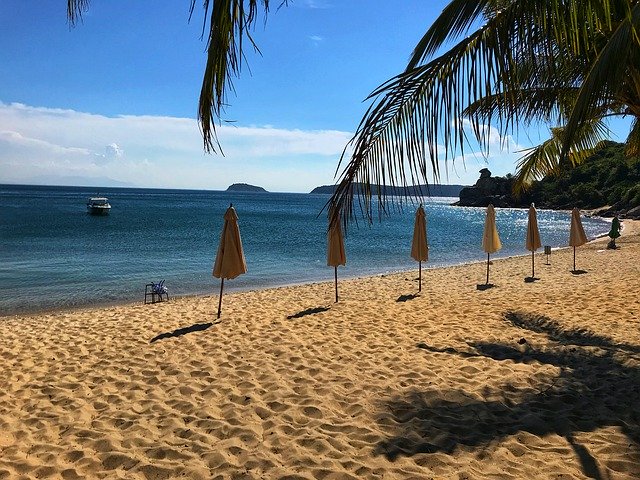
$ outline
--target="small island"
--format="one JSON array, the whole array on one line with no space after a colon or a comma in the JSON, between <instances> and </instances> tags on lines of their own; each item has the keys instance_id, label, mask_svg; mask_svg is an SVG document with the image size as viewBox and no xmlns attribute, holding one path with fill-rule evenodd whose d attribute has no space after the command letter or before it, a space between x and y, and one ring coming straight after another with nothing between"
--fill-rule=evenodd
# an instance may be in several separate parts
<instances>
[{"instance_id":1,"label":"small island","mask_svg":"<svg viewBox=\"0 0 640 480\"><path fill-rule=\"evenodd\" d=\"M226 191L241 192L252 192L269 193L263 187L251 185L244 183L236 183L229 186Z\"/></svg>"}]
</instances>

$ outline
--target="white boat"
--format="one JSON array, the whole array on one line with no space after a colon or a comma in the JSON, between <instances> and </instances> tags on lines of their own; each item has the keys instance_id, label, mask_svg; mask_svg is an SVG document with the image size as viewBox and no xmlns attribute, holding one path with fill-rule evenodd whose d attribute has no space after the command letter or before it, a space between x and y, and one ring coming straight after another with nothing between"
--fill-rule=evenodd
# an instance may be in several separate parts
<instances>
[{"instance_id":1,"label":"white boat","mask_svg":"<svg viewBox=\"0 0 640 480\"><path fill-rule=\"evenodd\" d=\"M88 213L95 215L105 215L109 213L111 207L106 197L92 197L88 199L87 207Z\"/></svg>"}]
</instances>

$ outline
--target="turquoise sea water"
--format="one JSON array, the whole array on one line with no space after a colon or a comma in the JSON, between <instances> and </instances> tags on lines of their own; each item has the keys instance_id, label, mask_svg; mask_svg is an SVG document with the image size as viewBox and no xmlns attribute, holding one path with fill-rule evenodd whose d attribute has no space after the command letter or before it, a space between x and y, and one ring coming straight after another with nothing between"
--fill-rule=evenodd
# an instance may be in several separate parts
<instances>
[{"instance_id":1,"label":"turquoise sea water","mask_svg":"<svg viewBox=\"0 0 640 480\"><path fill-rule=\"evenodd\" d=\"M329 197L324 195L273 193L236 193L204 191L105 188L24 186L0 185L0 315L30 311L142 300L145 283L165 279L171 295L217 293L220 280L212 278L211 272L226 209L232 202L236 208L249 273L225 283L225 290L249 289L333 279L333 269L326 266L326 215L317 216ZM351 228L346 238L347 266L338 268L341 278L418 268L410 256L415 207L410 207L370 226L360 220L358 228ZM426 204L430 260L422 266L428 268L482 260L486 258L480 246L486 209L451 207L452 198L432 198ZM497 209L497 221L503 248L495 257L526 254L524 243L528 211L519 209ZM538 219L543 245L567 246L570 218L569 213L539 210ZM86 213L86 199L99 193L109 198L112 208L109 216L91 216ZM583 218L583 224L589 238L608 232L608 223L595 219Z\"/></svg>"}]
</instances>

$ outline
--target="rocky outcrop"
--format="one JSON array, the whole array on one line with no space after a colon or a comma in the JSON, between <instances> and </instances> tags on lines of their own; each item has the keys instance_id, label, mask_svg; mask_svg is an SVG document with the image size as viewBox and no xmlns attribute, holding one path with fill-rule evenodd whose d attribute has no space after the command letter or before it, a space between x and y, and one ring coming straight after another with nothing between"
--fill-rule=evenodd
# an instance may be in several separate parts
<instances>
[{"instance_id":1,"label":"rocky outcrop","mask_svg":"<svg viewBox=\"0 0 640 480\"><path fill-rule=\"evenodd\" d=\"M607 205L599 208L592 209L585 212L588 216L609 217L617 216L621 219L627 219L640 220L640 205L629 209L625 208L619 204L615 204L611 206Z\"/></svg>"},{"instance_id":2,"label":"rocky outcrop","mask_svg":"<svg viewBox=\"0 0 640 480\"><path fill-rule=\"evenodd\" d=\"M452 205L460 206L487 207L490 203L497 207L508 207L519 206L517 201L512 195L512 186L513 182L510 177L492 177L490 172L486 167L479 171L480 177L474 186L462 188L459 195L460 200Z\"/></svg>"},{"instance_id":3,"label":"rocky outcrop","mask_svg":"<svg viewBox=\"0 0 640 480\"><path fill-rule=\"evenodd\" d=\"M460 193L460 200L452 204L456 206L487 207L490 203L497 207L506 208L510 207L521 208L526 208L533 202L540 208L567 210L577 206L590 216L610 217L617 216L621 219L635 219L640 220L640 206L634 206L630 208L622 201L617 203L596 208L586 205L581 205L580 198L574 198L567 202L559 202L551 200L539 189L535 191L525 193L520 199L512 195L513 181L512 176L502 177L492 177L489 169L483 168L480 172L480 177L474 186L463 188Z\"/></svg>"}]
</instances>

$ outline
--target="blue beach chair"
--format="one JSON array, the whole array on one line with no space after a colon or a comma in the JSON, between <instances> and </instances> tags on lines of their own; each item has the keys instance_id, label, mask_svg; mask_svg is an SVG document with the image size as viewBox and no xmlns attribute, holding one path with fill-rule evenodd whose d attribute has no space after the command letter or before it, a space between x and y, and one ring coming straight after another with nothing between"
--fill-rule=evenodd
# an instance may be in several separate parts
<instances>
[{"instance_id":1,"label":"blue beach chair","mask_svg":"<svg viewBox=\"0 0 640 480\"><path fill-rule=\"evenodd\" d=\"M153 282L145 285L145 294L144 303L147 304L147 297L151 296L151 303L156 303L158 301L169 300L168 293L168 289L164 284L165 280L161 280L161 281L157 283ZM156 300L156 295L159 298Z\"/></svg>"}]
</instances>

